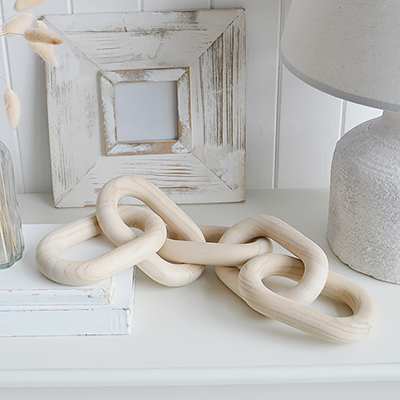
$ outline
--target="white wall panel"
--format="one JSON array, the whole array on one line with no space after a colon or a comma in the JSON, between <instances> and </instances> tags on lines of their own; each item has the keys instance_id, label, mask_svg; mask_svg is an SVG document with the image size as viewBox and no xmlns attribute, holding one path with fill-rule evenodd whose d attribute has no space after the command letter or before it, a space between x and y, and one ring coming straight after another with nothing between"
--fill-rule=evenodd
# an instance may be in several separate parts
<instances>
[{"instance_id":1,"label":"white wall panel","mask_svg":"<svg viewBox=\"0 0 400 400\"><path fill-rule=\"evenodd\" d=\"M366 120L380 115L381 111L342 101L317 91L298 80L279 64L278 49L282 24L290 5L291 0L47 0L44 4L35 9L35 14L62 13L88 13L151 10L187 10L213 8L246 8L247 55L247 188L294 187L327 187L329 183L329 170L335 143L343 132ZM51 182L44 74L43 63L30 49L22 38L2 39L0 41L0 76L7 78L10 74L12 87L19 96L22 108L21 120L16 133L10 130L4 111L0 109L0 122L2 126L0 138L9 148L13 156L18 192L39 192L51 190ZM5 10L13 6L14 0L0 0Z\"/></svg>"},{"instance_id":2,"label":"white wall panel","mask_svg":"<svg viewBox=\"0 0 400 400\"><path fill-rule=\"evenodd\" d=\"M283 188L328 187L330 178L330 167L333 153L337 140L346 132L362 122L381 115L382 111L352 103L343 101L318 91L303 83L284 68L282 69L280 86L281 90L280 95L279 125L277 131L278 138L277 152L276 187ZM291 0L282 0L283 21L290 8Z\"/></svg>"},{"instance_id":3,"label":"white wall panel","mask_svg":"<svg viewBox=\"0 0 400 400\"><path fill-rule=\"evenodd\" d=\"M138 0L67 0L72 2L72 11L75 13L87 13L110 12L120 12L137 11L139 10L138 6L139 2Z\"/></svg>"},{"instance_id":4,"label":"white wall panel","mask_svg":"<svg viewBox=\"0 0 400 400\"><path fill-rule=\"evenodd\" d=\"M278 50L280 15L280 0L213 0L213 8L219 8L242 7L246 9L247 63L247 74L246 78L247 92L247 136L246 140L247 148L246 179L248 188L271 188L273 184L274 169L275 131L277 96Z\"/></svg>"},{"instance_id":5,"label":"white wall panel","mask_svg":"<svg viewBox=\"0 0 400 400\"><path fill-rule=\"evenodd\" d=\"M316 90L301 81L283 67L282 72L282 86L279 142L277 187L286 188L328 187L330 178L330 168L335 145L340 136L342 101L324 93Z\"/></svg>"},{"instance_id":6,"label":"white wall panel","mask_svg":"<svg viewBox=\"0 0 400 400\"><path fill-rule=\"evenodd\" d=\"M14 169L16 180L16 184L18 192L24 192L22 167L20 155L18 135L18 131L12 131L9 125L4 107L0 107L0 122L1 126L0 135L0 140L9 148L13 161ZM9 65L8 48L7 39L3 36L0 40L0 55L1 59L0 66L0 76L12 85L10 86L14 89L11 81L10 83ZM7 88L7 84L0 79L0 94L2 99L3 94ZM13 38L17 40L20 38ZM2 7L0 11L3 11Z\"/></svg>"},{"instance_id":7,"label":"white wall panel","mask_svg":"<svg viewBox=\"0 0 400 400\"><path fill-rule=\"evenodd\" d=\"M51 190L50 158L47 122L47 113L44 69L42 60L34 54L24 39L15 37L8 39L12 82L14 90L19 96L21 104L21 119L18 127L23 173L26 192L43 192ZM53 0L45 2L31 11L38 17L44 14L59 13L66 13L68 7L67 0ZM14 0L3 0L5 10L13 8Z\"/></svg>"},{"instance_id":8,"label":"white wall panel","mask_svg":"<svg viewBox=\"0 0 400 400\"><path fill-rule=\"evenodd\" d=\"M328 187L330 179L330 166L335 145L340 136L342 120L342 100L338 99L314 89L297 78L284 67L281 70L281 85L278 136L276 181L274 186L281 188ZM292 0L283 0L282 7L284 15L283 22Z\"/></svg>"},{"instance_id":9,"label":"white wall panel","mask_svg":"<svg viewBox=\"0 0 400 400\"><path fill-rule=\"evenodd\" d=\"M143 11L153 11L174 10L185 10L204 9L208 9L210 5L210 0L143 0Z\"/></svg>"}]
</instances>

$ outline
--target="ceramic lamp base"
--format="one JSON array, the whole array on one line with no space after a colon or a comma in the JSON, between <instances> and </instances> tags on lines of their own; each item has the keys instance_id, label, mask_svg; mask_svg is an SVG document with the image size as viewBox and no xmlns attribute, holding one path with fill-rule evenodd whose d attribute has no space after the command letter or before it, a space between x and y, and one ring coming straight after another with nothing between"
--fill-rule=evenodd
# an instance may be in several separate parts
<instances>
[{"instance_id":1,"label":"ceramic lamp base","mask_svg":"<svg viewBox=\"0 0 400 400\"><path fill-rule=\"evenodd\" d=\"M383 116L362 124L347 133L337 144L332 163L328 229L328 241L334 253L346 264L358 271L387 282L400 283L400 113L385 112Z\"/></svg>"}]
</instances>

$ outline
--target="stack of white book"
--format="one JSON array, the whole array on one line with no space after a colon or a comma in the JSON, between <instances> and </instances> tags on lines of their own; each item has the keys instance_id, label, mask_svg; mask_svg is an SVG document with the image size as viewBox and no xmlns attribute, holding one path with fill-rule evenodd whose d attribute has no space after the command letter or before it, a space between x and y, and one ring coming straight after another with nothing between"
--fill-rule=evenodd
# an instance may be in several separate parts
<instances>
[{"instance_id":1,"label":"stack of white book","mask_svg":"<svg viewBox=\"0 0 400 400\"><path fill-rule=\"evenodd\" d=\"M43 336L66 335L104 335L127 334L131 331L134 294L135 272L134 268L128 269L109 279L94 285L78 287L60 285L48 279L40 273L36 265L35 258L36 246L45 235L61 225L33 224L23 226L25 249L22 259L6 270L0 270L0 336ZM102 234L63 252L62 257L71 260L85 260L94 258L111 250L113 246Z\"/></svg>"}]
</instances>

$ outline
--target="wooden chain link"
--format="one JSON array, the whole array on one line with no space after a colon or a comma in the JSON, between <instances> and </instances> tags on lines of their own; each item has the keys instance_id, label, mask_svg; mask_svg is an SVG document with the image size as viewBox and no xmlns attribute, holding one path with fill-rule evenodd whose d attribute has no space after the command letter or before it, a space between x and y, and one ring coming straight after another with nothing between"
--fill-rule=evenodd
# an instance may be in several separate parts
<instances>
[{"instance_id":1,"label":"wooden chain link","mask_svg":"<svg viewBox=\"0 0 400 400\"><path fill-rule=\"evenodd\" d=\"M140 177L124 176L112 180L105 185L98 196L95 213L59 228L42 239L37 248L36 259L40 271L51 280L68 285L85 285L100 281L134 265L158 283L168 286L181 286L191 283L201 275L206 265L214 265L216 273L222 282L257 312L309 333L334 342L344 342L358 340L368 334L375 320L375 305L369 294L354 282L329 272L327 257L320 247L288 224L274 217L262 215L248 218L230 228L209 226L197 226L179 207L154 185ZM69 261L61 258L60 254L65 250L102 232L118 247L108 253L89 261ZM346 303L353 312L353 316L340 318L328 316L308 307L323 292ZM268 289L262 282L263 278L270 275L283 276L299 282L284 293L277 294ZM119 199L126 196L137 198L146 204L150 209L134 206L118 206ZM298 258L273 253L272 239ZM143 231L143 235L137 236L130 227L134 227Z\"/></svg>"}]
</instances>

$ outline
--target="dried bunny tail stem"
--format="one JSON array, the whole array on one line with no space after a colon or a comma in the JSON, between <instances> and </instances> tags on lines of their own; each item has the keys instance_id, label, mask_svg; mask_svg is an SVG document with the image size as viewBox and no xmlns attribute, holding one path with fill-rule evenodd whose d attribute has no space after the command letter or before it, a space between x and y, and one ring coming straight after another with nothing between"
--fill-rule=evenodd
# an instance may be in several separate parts
<instances>
[{"instance_id":1,"label":"dried bunny tail stem","mask_svg":"<svg viewBox=\"0 0 400 400\"><path fill-rule=\"evenodd\" d=\"M22 34L32 23L35 18L32 14L21 14L15 18L11 19L3 25L2 32L3 30L4 35L9 37Z\"/></svg>"},{"instance_id":2,"label":"dried bunny tail stem","mask_svg":"<svg viewBox=\"0 0 400 400\"><path fill-rule=\"evenodd\" d=\"M17 12L22 12L37 6L45 2L45 0L16 0L14 4L14 10Z\"/></svg>"},{"instance_id":3,"label":"dried bunny tail stem","mask_svg":"<svg viewBox=\"0 0 400 400\"><path fill-rule=\"evenodd\" d=\"M49 44L45 43L33 42L28 42L28 43L32 50L36 53L46 62L54 66L58 66L58 62L55 55L53 46Z\"/></svg>"},{"instance_id":4,"label":"dried bunny tail stem","mask_svg":"<svg viewBox=\"0 0 400 400\"><path fill-rule=\"evenodd\" d=\"M6 83L8 89L9 87L10 89L10 86L7 80L4 78L0 76L0 79Z\"/></svg>"},{"instance_id":5,"label":"dried bunny tail stem","mask_svg":"<svg viewBox=\"0 0 400 400\"><path fill-rule=\"evenodd\" d=\"M1 26L0 24L1 29L5 24L6 23L12 19L16 18L16 16L23 15L30 15L37 21L38 21L36 17L33 14L29 13L18 13L20 14L15 14L11 16L6 19L3 20ZM5 16L3 15L4 16L0 18L2 18Z\"/></svg>"},{"instance_id":6,"label":"dried bunny tail stem","mask_svg":"<svg viewBox=\"0 0 400 400\"><path fill-rule=\"evenodd\" d=\"M13 129L15 129L18 123L20 116L20 105L17 94L9 88L5 91L3 98L4 96L4 100L6 111L10 126Z\"/></svg>"},{"instance_id":7,"label":"dried bunny tail stem","mask_svg":"<svg viewBox=\"0 0 400 400\"><path fill-rule=\"evenodd\" d=\"M12 11L14 11L13 7L12 9L10 9L5 12L1 15L0 20L4 20L6 15L10 13ZM7 20L8 20L8 19L12 17L9 17ZM6 20L4 21L3 22L7 21Z\"/></svg>"},{"instance_id":8,"label":"dried bunny tail stem","mask_svg":"<svg viewBox=\"0 0 400 400\"><path fill-rule=\"evenodd\" d=\"M49 30L42 28L29 28L31 29L27 29L23 35L25 39L31 42L38 42L51 44L56 45L60 44L63 42L61 38L57 35Z\"/></svg>"}]
</instances>

